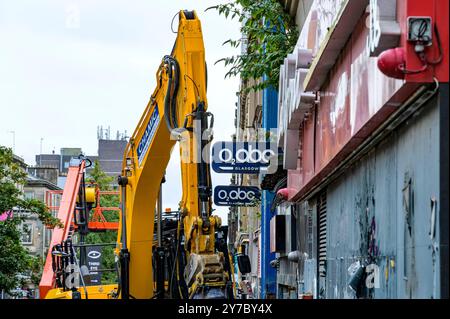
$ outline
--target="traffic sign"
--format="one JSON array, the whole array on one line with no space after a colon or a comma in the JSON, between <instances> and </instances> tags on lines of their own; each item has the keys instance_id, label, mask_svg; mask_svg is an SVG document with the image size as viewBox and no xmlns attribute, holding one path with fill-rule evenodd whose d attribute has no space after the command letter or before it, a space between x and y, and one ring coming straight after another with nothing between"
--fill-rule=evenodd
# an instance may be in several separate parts
<instances>
[{"instance_id":1,"label":"traffic sign","mask_svg":"<svg viewBox=\"0 0 450 319\"><path fill-rule=\"evenodd\" d=\"M215 205L220 206L256 206L261 198L261 193L259 187L249 186L225 186L220 185L215 187L214 192L214 201Z\"/></svg>"},{"instance_id":2,"label":"traffic sign","mask_svg":"<svg viewBox=\"0 0 450 319\"><path fill-rule=\"evenodd\" d=\"M212 148L212 167L215 172L220 173L232 173L255 174L259 174L262 169L268 169L269 167L274 167L276 171L278 156L278 148L276 143L264 142L227 142L221 141L215 143Z\"/></svg>"}]
</instances>

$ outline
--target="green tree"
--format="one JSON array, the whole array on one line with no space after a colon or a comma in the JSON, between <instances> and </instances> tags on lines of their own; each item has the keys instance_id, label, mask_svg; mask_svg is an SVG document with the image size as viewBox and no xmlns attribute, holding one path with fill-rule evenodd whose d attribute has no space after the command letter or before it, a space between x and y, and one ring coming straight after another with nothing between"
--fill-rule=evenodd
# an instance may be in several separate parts
<instances>
[{"instance_id":1,"label":"green tree","mask_svg":"<svg viewBox=\"0 0 450 319\"><path fill-rule=\"evenodd\" d=\"M87 180L95 182L98 186L99 186L100 190L110 190L112 189L111 184L113 183L114 179L113 177L107 175L102 169L98 161L99 160L95 160L93 168L89 173Z\"/></svg>"},{"instance_id":2,"label":"green tree","mask_svg":"<svg viewBox=\"0 0 450 319\"><path fill-rule=\"evenodd\" d=\"M49 227L61 227L62 223L49 212L45 204L39 200L31 199L24 199L21 187L26 183L26 173L15 160L11 149L0 146L0 213L5 218L0 223L0 289L8 293L22 283L18 275L28 273L34 279L39 276L41 269L40 265L36 258L31 256L26 248L22 246L21 241L22 234L19 227L23 219L17 212L26 211L27 213L36 214L41 221Z\"/></svg>"},{"instance_id":3,"label":"green tree","mask_svg":"<svg viewBox=\"0 0 450 319\"><path fill-rule=\"evenodd\" d=\"M243 39L229 39L222 44L228 45L234 48L243 47L242 54L235 55L221 59L216 62L222 62L229 68L225 77L240 76L242 81L246 83L251 79L261 79L265 76L265 80L246 88L246 91L255 90L259 90L269 87L278 88L279 74L280 68L287 54L291 53L296 44L299 34L293 18L283 10L282 5L276 0L263 0L259 1L249 0L235 0L228 3L214 6L207 9L213 9L217 10L219 14L231 19L237 19L241 24L240 30L243 36Z\"/></svg>"}]
</instances>

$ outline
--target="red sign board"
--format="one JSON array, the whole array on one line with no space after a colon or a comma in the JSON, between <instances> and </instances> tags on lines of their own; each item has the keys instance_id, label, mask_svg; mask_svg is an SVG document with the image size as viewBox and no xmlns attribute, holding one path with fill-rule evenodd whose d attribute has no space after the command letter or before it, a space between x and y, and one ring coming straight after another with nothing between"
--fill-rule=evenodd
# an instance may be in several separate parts
<instances>
[{"instance_id":1,"label":"red sign board","mask_svg":"<svg viewBox=\"0 0 450 319\"><path fill-rule=\"evenodd\" d=\"M359 145L424 82L432 82L434 77L443 82L448 82L448 0L421 1L417 0L398 0L396 5L397 19L401 32L399 44L405 50L406 68L419 68L420 63L414 50L414 45L406 39L408 16L430 16L436 24L441 40L442 61L422 74L405 76L405 80L389 78L378 69L376 56L372 56L368 45L371 30L368 23L369 9L362 15L329 72L328 77L319 90L319 102L311 116L303 122L300 128L299 158L296 170L289 170L288 177L289 199L298 200L330 172ZM310 17L305 26L300 39L310 49L317 54L319 45L317 41L327 41L327 37L322 36L318 39L316 30L320 29L321 11L313 6ZM437 59L439 55L437 43L433 41L434 45L426 49L430 59ZM335 23L346 23L354 17L340 16ZM435 30L432 38L436 39Z\"/></svg>"}]
</instances>

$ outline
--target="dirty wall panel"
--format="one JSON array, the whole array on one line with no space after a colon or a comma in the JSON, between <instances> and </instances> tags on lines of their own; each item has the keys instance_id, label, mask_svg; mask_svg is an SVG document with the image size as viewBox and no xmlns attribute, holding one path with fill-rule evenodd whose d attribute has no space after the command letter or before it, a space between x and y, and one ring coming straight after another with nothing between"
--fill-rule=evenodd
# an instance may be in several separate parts
<instances>
[{"instance_id":1,"label":"dirty wall panel","mask_svg":"<svg viewBox=\"0 0 450 319\"><path fill-rule=\"evenodd\" d=\"M374 213L373 204L374 175L370 168L373 164L370 158L355 167L351 168L345 176L341 177L342 183L338 181L329 186L327 199L328 207L328 231L327 238L328 242L327 257L327 298L352 298L352 294L348 286L350 278L347 270L350 265L358 260L362 261L368 248L367 239L367 230L369 226L369 220Z\"/></svg>"},{"instance_id":2,"label":"dirty wall panel","mask_svg":"<svg viewBox=\"0 0 450 319\"><path fill-rule=\"evenodd\" d=\"M397 203L398 233L398 256L406 256L407 262L400 259L398 270L400 271L397 289L399 298L433 298L434 283L437 278L433 272L433 265L436 271L439 265L438 255L433 263L432 253L432 242L429 235L431 215L431 198L435 197L439 203L439 160L439 128L438 109L434 100L422 109L421 114L409 121L399 132L397 142L398 163L397 170L397 195L399 199ZM408 221L405 216L404 190L407 178L411 180L410 193L410 216L411 232L408 227Z\"/></svg>"},{"instance_id":3,"label":"dirty wall panel","mask_svg":"<svg viewBox=\"0 0 450 319\"><path fill-rule=\"evenodd\" d=\"M398 200L397 189L397 175L395 174L397 165L397 153L393 144L396 140L394 136L377 147L375 161L376 159L375 200L375 221L376 231L375 242L379 253L377 257L376 264L380 267L379 272L380 276L378 280L379 288L374 288L373 295L374 298L396 298L396 257L397 235L397 216L396 210Z\"/></svg>"},{"instance_id":4,"label":"dirty wall panel","mask_svg":"<svg viewBox=\"0 0 450 319\"><path fill-rule=\"evenodd\" d=\"M378 287L364 291L364 298L426 298L437 297L436 284L440 281L433 269L438 270L438 253L433 261L433 246L429 236L431 213L430 203L432 196L439 200L438 135L438 115L436 103L434 102L424 107L421 113L410 120L351 168L327 188L327 257L326 298L355 298L354 293L347 287L350 277L346 269L357 260L367 260L379 266ZM405 211L405 195L408 191L410 195L409 216ZM410 180L410 187L405 189Z\"/></svg>"}]
</instances>

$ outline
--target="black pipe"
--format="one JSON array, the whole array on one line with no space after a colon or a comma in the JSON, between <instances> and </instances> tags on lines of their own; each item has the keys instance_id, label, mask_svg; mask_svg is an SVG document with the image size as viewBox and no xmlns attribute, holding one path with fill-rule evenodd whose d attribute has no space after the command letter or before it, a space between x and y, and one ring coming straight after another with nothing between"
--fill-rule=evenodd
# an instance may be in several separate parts
<instances>
[{"instance_id":1,"label":"black pipe","mask_svg":"<svg viewBox=\"0 0 450 319\"><path fill-rule=\"evenodd\" d=\"M88 227L89 215L89 211L87 207L85 179L85 175L83 171L81 178L80 186L79 191L79 195L80 207L78 207L80 219L80 223L78 224L78 228L80 243L82 245L85 243L85 238L89 231ZM87 261L87 252L85 247L81 246L80 249L80 265L86 265Z\"/></svg>"},{"instance_id":2,"label":"black pipe","mask_svg":"<svg viewBox=\"0 0 450 319\"><path fill-rule=\"evenodd\" d=\"M130 298L129 287L129 267L130 255L128 251L128 249L121 249L119 258L120 260L121 268L120 266L121 273L120 277L121 293L121 298L124 299L128 299Z\"/></svg>"},{"instance_id":3,"label":"black pipe","mask_svg":"<svg viewBox=\"0 0 450 319\"><path fill-rule=\"evenodd\" d=\"M200 136L194 138L200 138L200 141L197 141L197 146L200 146L200 151L199 158L197 166L198 185L199 205L200 205L199 210L201 213L201 217L205 228L209 228L210 199L212 192L210 181L210 176L209 167L208 163L204 160L202 152L205 148L208 142L203 137L204 132L208 129L208 116L205 110L205 106L203 102L198 103L198 104L194 119L198 122L199 121L201 126L200 129Z\"/></svg>"},{"instance_id":4,"label":"black pipe","mask_svg":"<svg viewBox=\"0 0 450 319\"><path fill-rule=\"evenodd\" d=\"M179 84L179 65L175 58L167 55L163 59L164 63L167 64L168 81L168 85L165 97L164 104L164 115L167 127L171 131L178 128L178 121L176 111L176 100L178 92Z\"/></svg>"},{"instance_id":5,"label":"black pipe","mask_svg":"<svg viewBox=\"0 0 450 319\"><path fill-rule=\"evenodd\" d=\"M128 180L126 176L118 176L118 183L121 187L121 195L122 229L121 241L122 243L122 248L119 255L120 265L120 278L119 285L120 283L121 295L122 299L129 299L130 296L129 291L129 270L130 254L127 247L126 219L126 187Z\"/></svg>"},{"instance_id":6,"label":"black pipe","mask_svg":"<svg viewBox=\"0 0 450 319\"><path fill-rule=\"evenodd\" d=\"M156 298L161 299L165 298L164 297L164 290L165 268L165 255L164 248L162 247L157 247L156 250L156 289L157 291Z\"/></svg>"},{"instance_id":7,"label":"black pipe","mask_svg":"<svg viewBox=\"0 0 450 319\"><path fill-rule=\"evenodd\" d=\"M103 246L101 247L106 246L115 246L118 244L114 243L102 243L98 244L73 244L73 247L77 248L82 247L94 247Z\"/></svg>"}]
</instances>

